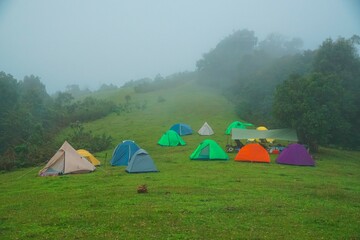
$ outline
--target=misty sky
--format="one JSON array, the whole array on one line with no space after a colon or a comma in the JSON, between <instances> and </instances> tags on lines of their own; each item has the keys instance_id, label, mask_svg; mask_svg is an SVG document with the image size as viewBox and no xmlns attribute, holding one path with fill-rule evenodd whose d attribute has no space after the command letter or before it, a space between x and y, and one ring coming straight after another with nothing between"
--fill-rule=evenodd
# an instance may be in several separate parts
<instances>
[{"instance_id":1,"label":"misty sky","mask_svg":"<svg viewBox=\"0 0 360 240\"><path fill-rule=\"evenodd\" d=\"M66 85L77 84L82 88L98 89L104 83L120 86L127 81L147 77L154 78L158 73L165 77L173 73L194 70L199 59L225 37L237 30L244 29L253 30L260 41L270 33L279 33L289 38L296 37L302 38L306 49L315 49L328 37L335 39L339 36L348 38L355 34L360 35L360 1L352 0L145 0L0 0L0 70L12 75L20 81L26 75L38 75L46 86L49 93L65 89Z\"/></svg>"}]
</instances>

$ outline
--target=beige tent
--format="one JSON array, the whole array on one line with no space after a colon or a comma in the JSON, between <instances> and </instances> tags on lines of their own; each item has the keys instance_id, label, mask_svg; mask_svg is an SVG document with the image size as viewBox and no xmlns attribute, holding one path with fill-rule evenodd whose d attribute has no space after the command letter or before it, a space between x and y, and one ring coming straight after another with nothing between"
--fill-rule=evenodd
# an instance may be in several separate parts
<instances>
[{"instance_id":1,"label":"beige tent","mask_svg":"<svg viewBox=\"0 0 360 240\"><path fill-rule=\"evenodd\" d=\"M82 156L84 157L95 166L100 166L100 164L101 164L99 160L89 152L88 151L83 149L79 149L78 151L77 149L77 153L78 153Z\"/></svg>"},{"instance_id":2,"label":"beige tent","mask_svg":"<svg viewBox=\"0 0 360 240\"><path fill-rule=\"evenodd\" d=\"M89 162L86 158L77 153L75 149L66 141L61 147L49 161L46 165L39 173L40 176L44 176L57 175L73 173L82 173L94 171L96 169L94 165Z\"/></svg>"},{"instance_id":3,"label":"beige tent","mask_svg":"<svg viewBox=\"0 0 360 240\"><path fill-rule=\"evenodd\" d=\"M214 132L210 126L207 122L205 122L202 127L198 130L198 134L201 135L210 135L214 134Z\"/></svg>"}]
</instances>

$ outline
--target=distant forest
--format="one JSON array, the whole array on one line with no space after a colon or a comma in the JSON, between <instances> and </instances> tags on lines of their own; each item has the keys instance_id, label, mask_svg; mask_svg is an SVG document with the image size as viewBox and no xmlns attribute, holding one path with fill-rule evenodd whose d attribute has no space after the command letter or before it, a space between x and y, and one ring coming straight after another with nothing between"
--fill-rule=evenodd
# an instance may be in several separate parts
<instances>
[{"instance_id":1,"label":"distant forest","mask_svg":"<svg viewBox=\"0 0 360 240\"><path fill-rule=\"evenodd\" d=\"M62 128L71 126L73 133L69 137L74 147L78 147L75 143L82 142L81 147L86 147L95 151L100 151L108 148L111 143L111 138L105 135L99 136L95 136L90 132L86 132L81 123L91 121L105 116L111 112L122 111L124 106L116 105L112 102L93 98L94 97L86 97L82 100L75 100L71 93L67 92L59 92L53 96L49 96L39 78L33 75L27 76L21 81L14 79L12 75L0 71L0 114L0 170L9 170L15 167L23 167L32 166L43 161L50 156L60 143L56 143L55 137Z\"/></svg>"},{"instance_id":2,"label":"distant forest","mask_svg":"<svg viewBox=\"0 0 360 240\"><path fill-rule=\"evenodd\" d=\"M360 37L355 35L349 39L339 38L335 40L327 39L315 50L301 51L302 41L297 38L288 40L280 35L272 34L260 42L253 31L240 30L223 39L216 47L205 54L197 63L197 70L199 74L199 82L221 89L224 95L235 104L237 113L240 117L257 125L264 125L271 128L288 127L296 129L302 142L308 144L313 151L317 150L318 145L336 146L359 149L360 143L360 133L357 129L360 123L360 61L358 49L360 42Z\"/></svg>"},{"instance_id":3,"label":"distant forest","mask_svg":"<svg viewBox=\"0 0 360 240\"><path fill-rule=\"evenodd\" d=\"M222 94L236 106L236 111L240 118L258 125L264 125L270 128L281 128L288 127L296 129L302 142L308 144L312 150L316 151L319 145L342 147L352 149L359 149L360 143L360 111L360 59L358 51L360 39L356 34L350 38L327 39L315 50L302 51L302 42L300 38L287 39L277 34L272 34L260 42L254 32L247 30L239 30L226 37L196 63L197 70L193 72L176 73L165 78L159 75L152 79L146 78L128 82L122 87L132 87L137 94L163 88L170 88L189 80L195 80L199 84L220 89ZM112 112L129 112L133 106L128 98L124 104L117 105L112 102L85 96L79 100L73 97L89 94L89 90L81 91L77 85L68 86L66 92L59 92L53 96L49 95L39 77L27 76L20 82L11 75L0 71L0 170L7 170L17 167L33 166L48 157L59 144L53 140L62 128L71 126L73 133L71 137L74 143L81 141L83 146L94 152L107 149L111 145L112 138L105 135L97 136L85 131L81 123L101 118ZM103 85L98 91L118 89L115 85ZM134 106L140 108L146 106Z\"/></svg>"}]
</instances>

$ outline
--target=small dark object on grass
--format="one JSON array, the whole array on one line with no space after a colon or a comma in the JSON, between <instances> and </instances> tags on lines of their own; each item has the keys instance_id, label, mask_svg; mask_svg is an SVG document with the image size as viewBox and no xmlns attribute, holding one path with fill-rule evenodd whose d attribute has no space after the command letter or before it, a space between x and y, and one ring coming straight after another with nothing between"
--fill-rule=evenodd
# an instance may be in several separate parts
<instances>
[{"instance_id":1,"label":"small dark object on grass","mask_svg":"<svg viewBox=\"0 0 360 240\"><path fill-rule=\"evenodd\" d=\"M147 187L145 184L143 185L139 185L137 188L137 192L140 193L147 193L148 192Z\"/></svg>"}]
</instances>

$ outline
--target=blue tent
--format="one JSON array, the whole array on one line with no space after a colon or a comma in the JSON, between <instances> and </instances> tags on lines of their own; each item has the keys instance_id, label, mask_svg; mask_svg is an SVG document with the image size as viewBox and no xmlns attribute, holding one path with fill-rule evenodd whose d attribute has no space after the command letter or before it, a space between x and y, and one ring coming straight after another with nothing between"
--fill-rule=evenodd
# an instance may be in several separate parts
<instances>
[{"instance_id":1,"label":"blue tent","mask_svg":"<svg viewBox=\"0 0 360 240\"><path fill-rule=\"evenodd\" d=\"M149 155L144 149L140 149L134 153L130 160L128 165L126 169L126 172L131 173L137 173L154 172L158 172L153 160Z\"/></svg>"},{"instance_id":2,"label":"blue tent","mask_svg":"<svg viewBox=\"0 0 360 240\"><path fill-rule=\"evenodd\" d=\"M189 135L193 133L193 132L192 128L188 125L183 123L176 123L178 124L174 124L170 129L170 130L174 130L176 132L181 136L184 135Z\"/></svg>"},{"instance_id":3,"label":"blue tent","mask_svg":"<svg viewBox=\"0 0 360 240\"><path fill-rule=\"evenodd\" d=\"M113 153L111 161L110 161L112 166L126 166L129 164L128 163L135 152L141 148L133 141L129 140L126 140L124 141L116 147Z\"/></svg>"}]
</instances>

